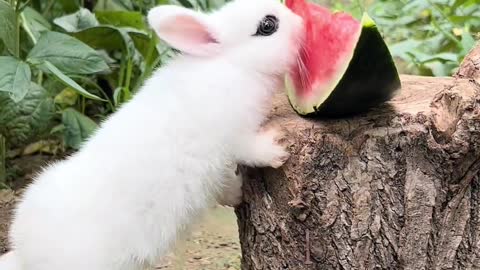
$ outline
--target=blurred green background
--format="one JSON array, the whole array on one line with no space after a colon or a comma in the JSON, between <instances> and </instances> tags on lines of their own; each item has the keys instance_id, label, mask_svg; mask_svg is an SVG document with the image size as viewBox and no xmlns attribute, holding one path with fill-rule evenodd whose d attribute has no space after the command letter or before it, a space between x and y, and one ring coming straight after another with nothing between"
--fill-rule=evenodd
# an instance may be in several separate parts
<instances>
[{"instance_id":1,"label":"blurred green background","mask_svg":"<svg viewBox=\"0 0 480 270\"><path fill-rule=\"evenodd\" d=\"M215 9L227 0L0 0L0 98L0 188L15 186L15 182L22 174L22 169L15 162L19 157L38 154L56 157L79 148L81 143L97 127L97 123L114 111L136 92L155 67L161 66L175 53L156 38L146 25L145 15L152 6L170 3L204 11ZM366 0L362 1L330 0L315 0L335 10L344 10L359 18L363 12L368 12L378 25L402 73L417 74L429 76L447 76L452 74L478 38L480 27L480 0Z\"/></svg>"}]
</instances>

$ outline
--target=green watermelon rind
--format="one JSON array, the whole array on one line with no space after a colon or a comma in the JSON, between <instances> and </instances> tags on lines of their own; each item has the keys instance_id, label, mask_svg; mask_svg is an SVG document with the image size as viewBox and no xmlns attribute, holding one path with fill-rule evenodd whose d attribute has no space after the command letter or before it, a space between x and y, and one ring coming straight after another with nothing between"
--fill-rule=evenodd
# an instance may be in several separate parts
<instances>
[{"instance_id":1,"label":"green watermelon rind","mask_svg":"<svg viewBox=\"0 0 480 270\"><path fill-rule=\"evenodd\" d=\"M328 94L327 96L316 100L316 104L300 106L296 103L293 84L288 76L285 77L285 83L290 104L297 113L304 116L331 116L338 117L365 112L374 107L391 99L396 90L400 88L401 84L398 72L389 50L374 21L370 18L368 14L364 12L361 23L361 33L354 50L353 55L348 61L348 66L345 71L339 70L340 76L340 80L333 80L335 86L332 91L323 90Z\"/></svg>"}]
</instances>

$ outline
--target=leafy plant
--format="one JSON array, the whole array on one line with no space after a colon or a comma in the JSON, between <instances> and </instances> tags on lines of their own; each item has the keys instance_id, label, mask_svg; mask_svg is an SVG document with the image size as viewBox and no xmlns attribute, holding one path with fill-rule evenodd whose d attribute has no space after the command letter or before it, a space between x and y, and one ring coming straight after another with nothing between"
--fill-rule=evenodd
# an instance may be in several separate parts
<instances>
[{"instance_id":1,"label":"leafy plant","mask_svg":"<svg viewBox=\"0 0 480 270\"><path fill-rule=\"evenodd\" d=\"M158 40L147 26L145 16L149 9L157 5L166 4L176 4L195 9L209 10L224 4L224 0L36 0L0 0L0 72L0 142L5 141L0 146L0 183L5 179L4 164L8 149L25 147L45 138L54 138L65 147L78 149L82 143L97 127L97 122L116 110L120 105L129 100L155 68L171 57L174 52Z\"/></svg>"},{"instance_id":2,"label":"leafy plant","mask_svg":"<svg viewBox=\"0 0 480 270\"><path fill-rule=\"evenodd\" d=\"M80 1L29 1L13 0L8 2L0 0L0 65L0 138L9 148L22 147L29 143L47 136L55 135L68 147L78 149L82 141L90 135L96 127L96 122L113 111L136 91L143 81L162 60L162 56L167 55L168 48L161 46L145 25L143 13L159 1L136 1L142 5L127 5L140 10L100 10L94 12L82 7ZM5 178L4 166L5 162L5 155L0 155L0 178ZM6 147L3 143L0 153L6 153ZM102 1L115 3L119 1Z\"/></svg>"},{"instance_id":3,"label":"leafy plant","mask_svg":"<svg viewBox=\"0 0 480 270\"><path fill-rule=\"evenodd\" d=\"M347 2L336 0L333 4L337 9L346 10L360 18L362 11L367 11L375 20L385 36L394 57L398 59L399 66L403 67L403 72L417 74L433 76L445 76L453 74L468 52L474 45L480 31L480 6L478 0L381 0L351 1Z\"/></svg>"},{"instance_id":4,"label":"leafy plant","mask_svg":"<svg viewBox=\"0 0 480 270\"><path fill-rule=\"evenodd\" d=\"M7 14L3 18L5 25L10 26L8 30L2 33L2 42L7 45L3 51L4 56L0 56L0 86L1 96L0 131L6 139L8 143L14 146L27 142L39 134L37 126L48 127L55 109L52 102L54 95L59 94L55 90L62 86L71 88L84 98L103 101L98 95L87 90L69 76L74 75L107 74L111 71L104 58L95 50L75 38L63 33L51 31L52 27L40 14L20 1L0 2L0 13ZM42 85L45 78L50 80L50 89L45 89Z\"/></svg>"}]
</instances>

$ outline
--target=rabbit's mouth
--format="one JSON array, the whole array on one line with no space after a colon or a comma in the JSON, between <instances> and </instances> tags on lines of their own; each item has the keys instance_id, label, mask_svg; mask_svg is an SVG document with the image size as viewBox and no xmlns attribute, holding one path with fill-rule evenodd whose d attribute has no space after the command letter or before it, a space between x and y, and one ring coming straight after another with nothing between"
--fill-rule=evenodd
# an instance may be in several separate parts
<instances>
[{"instance_id":1,"label":"rabbit's mouth","mask_svg":"<svg viewBox=\"0 0 480 270\"><path fill-rule=\"evenodd\" d=\"M296 81L300 83L301 89L305 89L306 86L310 85L311 81L310 71L307 65L309 57L309 51L307 47L304 42L304 35L302 35L296 40L297 44L297 50L294 62L289 70L289 75L293 77Z\"/></svg>"},{"instance_id":2,"label":"rabbit's mouth","mask_svg":"<svg viewBox=\"0 0 480 270\"><path fill-rule=\"evenodd\" d=\"M300 16L296 14L298 21L298 26L292 39L292 49L293 47L295 57L294 57L293 61L289 67L288 74L293 77L298 79L296 80L301 83L302 87L310 84L310 73L307 65L309 57L309 52L308 47L306 43L307 37L309 30L308 28L312 26Z\"/></svg>"}]
</instances>

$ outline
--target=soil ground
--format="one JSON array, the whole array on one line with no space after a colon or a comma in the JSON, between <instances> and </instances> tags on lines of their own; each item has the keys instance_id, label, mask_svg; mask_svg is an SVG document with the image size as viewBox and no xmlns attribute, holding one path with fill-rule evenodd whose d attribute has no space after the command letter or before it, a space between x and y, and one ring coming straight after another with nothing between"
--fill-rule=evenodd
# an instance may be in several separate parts
<instances>
[{"instance_id":1,"label":"soil ground","mask_svg":"<svg viewBox=\"0 0 480 270\"><path fill-rule=\"evenodd\" d=\"M157 269L178 270L235 270L240 269L240 261L241 255L236 221L236 217L231 208L217 207L209 212L203 221L199 224L186 241L179 243L177 250L158 265Z\"/></svg>"},{"instance_id":2,"label":"soil ground","mask_svg":"<svg viewBox=\"0 0 480 270\"><path fill-rule=\"evenodd\" d=\"M0 254L1 254L7 251L7 239L8 227L11 217L11 211L14 204L14 199L13 192L6 190L0 190Z\"/></svg>"},{"instance_id":3,"label":"soil ground","mask_svg":"<svg viewBox=\"0 0 480 270\"><path fill-rule=\"evenodd\" d=\"M176 249L159 263L156 269L169 270L235 270L240 269L240 250L236 218L233 209L219 206L210 210L204 218L196 225L191 233L183 241L179 242ZM47 157L37 156L32 156L21 160L17 160L13 165L19 173L15 188L16 192L9 190L0 190L0 254L7 251L7 242L6 238L12 210L18 198L17 194L21 192L22 186L29 182L31 178L41 165L45 164Z\"/></svg>"}]
</instances>

